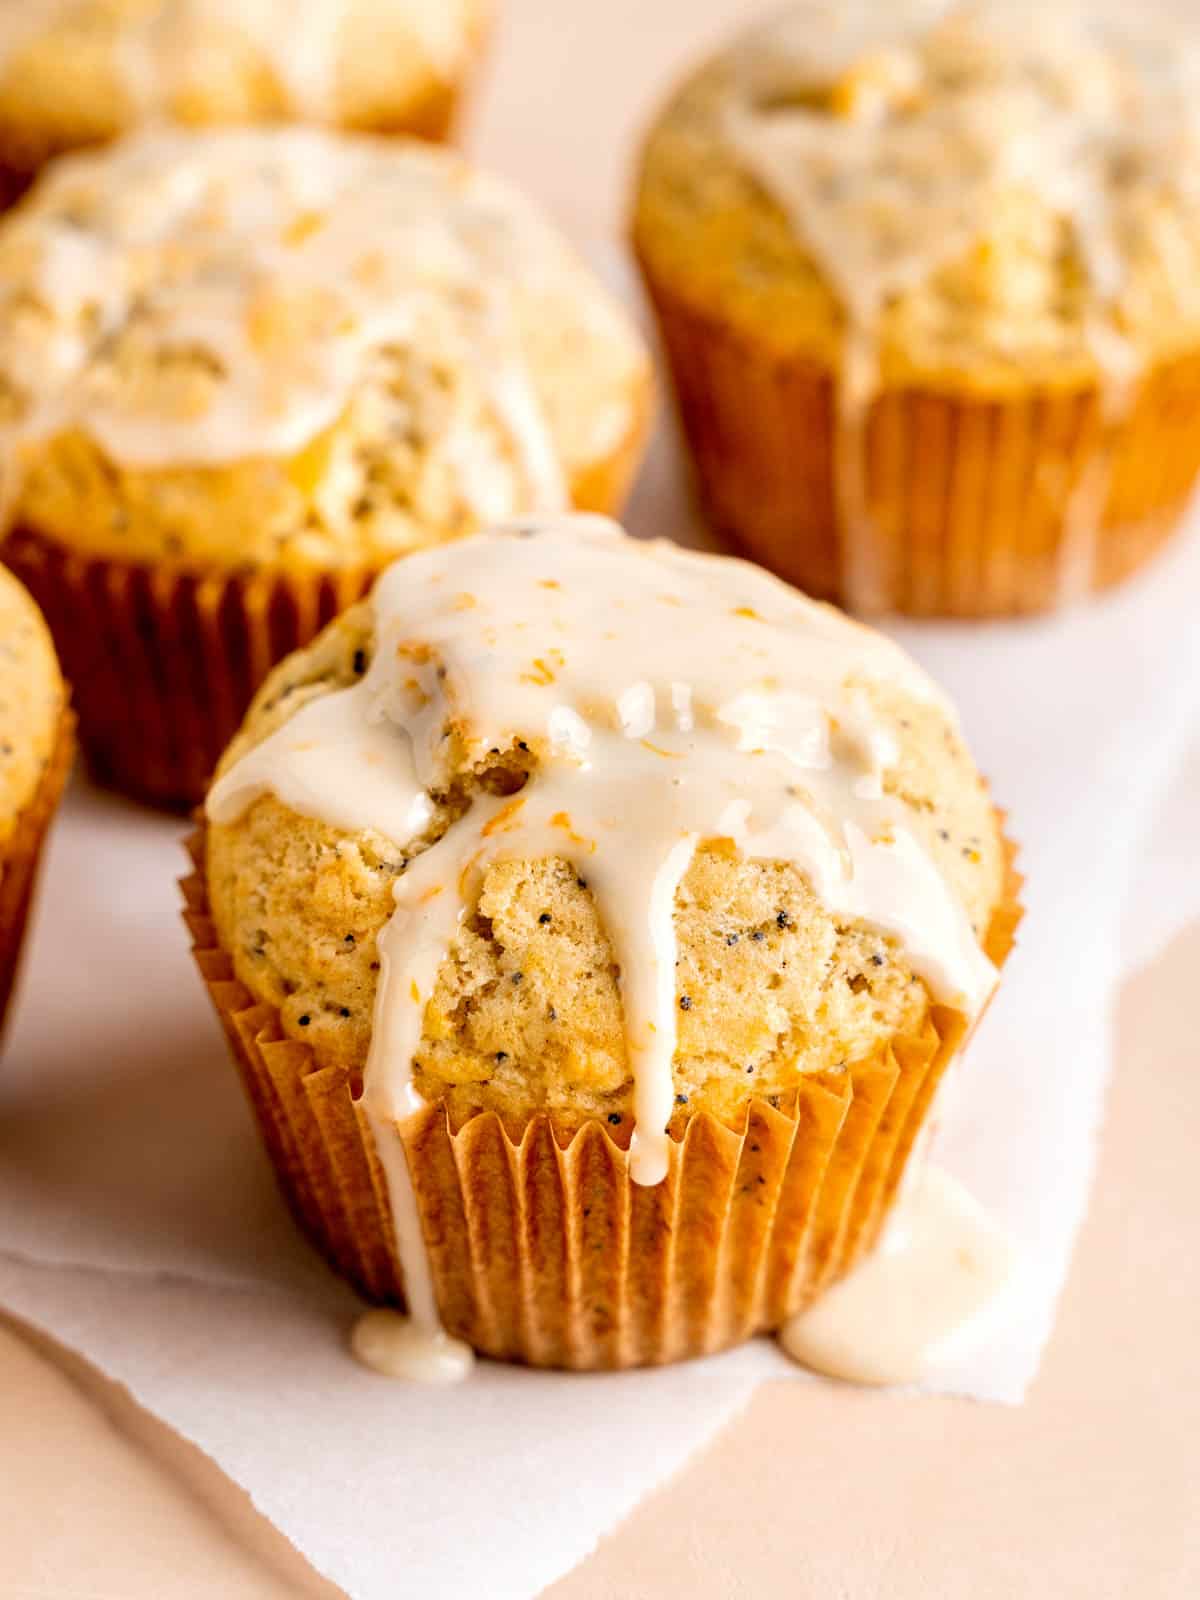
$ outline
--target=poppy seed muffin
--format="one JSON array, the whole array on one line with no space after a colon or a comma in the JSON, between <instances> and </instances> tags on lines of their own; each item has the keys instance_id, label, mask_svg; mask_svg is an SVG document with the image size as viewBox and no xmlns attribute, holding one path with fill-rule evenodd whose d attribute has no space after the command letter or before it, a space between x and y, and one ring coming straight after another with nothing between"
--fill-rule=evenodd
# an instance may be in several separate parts
<instances>
[{"instance_id":1,"label":"poppy seed muffin","mask_svg":"<svg viewBox=\"0 0 1200 1600\"><path fill-rule=\"evenodd\" d=\"M234 7L221 0L23 0L0 11L0 192L15 197L53 156L113 139L153 122L171 119L194 127L296 121L357 131L445 138L451 130L459 98L478 61L490 15L488 0L312 0L297 8L283 0L242 0Z\"/></svg>"},{"instance_id":2,"label":"poppy seed muffin","mask_svg":"<svg viewBox=\"0 0 1200 1600\"><path fill-rule=\"evenodd\" d=\"M1185 509L1200 462L1200 204L1193 179L1200 150L1195 110L1200 48L1178 12L1059 0L1033 11L1005 0L876 6L869 0L804 0L748 30L684 81L656 121L645 144L634 212L634 242L659 318L704 497L715 524L791 581L862 610L981 616L1051 609L1126 576L1160 546Z\"/></svg>"},{"instance_id":3,"label":"poppy seed muffin","mask_svg":"<svg viewBox=\"0 0 1200 1600\"><path fill-rule=\"evenodd\" d=\"M464 534L495 516L575 504L604 511L619 503L641 449L651 404L647 353L623 313L534 209L505 186L435 147L294 130L154 133L60 163L0 226L0 443L13 477L6 556L42 603L77 691L85 746L100 777L141 796L179 807L194 802L254 690L274 660L306 641L399 553Z\"/></svg>"},{"instance_id":4,"label":"poppy seed muffin","mask_svg":"<svg viewBox=\"0 0 1200 1600\"><path fill-rule=\"evenodd\" d=\"M48 630L31 598L7 570L0 566L0 1027L2 1031L16 970L41 847L69 768L71 744L66 692Z\"/></svg>"},{"instance_id":5,"label":"poppy seed muffin","mask_svg":"<svg viewBox=\"0 0 1200 1600\"><path fill-rule=\"evenodd\" d=\"M896 647L744 564L631 542L597 518L508 527L414 559L267 681L218 771L199 876L189 892L198 951L298 1212L336 1263L376 1299L395 1299L414 1257L390 1265L388 1225L349 1192L399 1125L446 1327L490 1353L583 1366L670 1359L773 1324L866 1249L882 1220L936 1082L989 995L1014 917L1008 850L948 704ZM713 1271L713 1227L746 1230L747 1299L697 1312L702 1329L666 1312L657 1234L625 1283L598 1290L608 1319L627 1295L649 1294L665 1320L617 1342L570 1331L581 1310L568 1293L541 1348L511 1303L504 1330L488 1323L498 1287L480 1285L452 1243L454 1207L466 1204L482 1228L512 1214L502 1147L531 1152L548 1134L560 1191L546 1217L525 1216L546 1250L557 1227L611 1225L610 1207L722 1202L715 1222L680 1243L699 1280ZM357 1181L339 1155L340 1223L318 1172L301 1170L318 1145L300 1123L319 1093L325 1147L343 1152L361 1134ZM747 1212L727 1190L747 1162L763 1192ZM815 1212L793 1186L828 1167L831 1176ZM394 1213L403 1174L383 1153Z\"/></svg>"}]
</instances>

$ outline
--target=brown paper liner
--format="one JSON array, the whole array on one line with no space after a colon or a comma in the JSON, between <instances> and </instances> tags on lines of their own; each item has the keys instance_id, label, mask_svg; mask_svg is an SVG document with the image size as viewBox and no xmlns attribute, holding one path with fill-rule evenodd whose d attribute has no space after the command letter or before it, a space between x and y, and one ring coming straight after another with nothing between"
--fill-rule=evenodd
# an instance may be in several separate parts
<instances>
[{"instance_id":1,"label":"brown paper liner","mask_svg":"<svg viewBox=\"0 0 1200 1600\"><path fill-rule=\"evenodd\" d=\"M82 746L97 780L157 806L186 811L198 802L224 748L236 732L254 693L272 667L288 653L309 643L328 622L367 591L375 574L361 570L329 575L192 576L146 566L75 555L33 533L18 528L4 545L5 562L35 597L52 632L65 676L72 682Z\"/></svg>"},{"instance_id":2,"label":"brown paper liner","mask_svg":"<svg viewBox=\"0 0 1200 1600\"><path fill-rule=\"evenodd\" d=\"M66 710L61 719L55 745L33 797L17 819L13 833L0 849L0 1042L2 1046L6 1014L16 980L28 917L35 889L42 848L71 769L74 753L74 716Z\"/></svg>"},{"instance_id":3,"label":"brown paper liner","mask_svg":"<svg viewBox=\"0 0 1200 1600\"><path fill-rule=\"evenodd\" d=\"M965 1038L961 1015L935 1007L919 1035L901 1040L845 1073L809 1077L777 1104L754 1100L737 1131L700 1112L672 1144L669 1177L652 1189L631 1182L626 1152L599 1120L565 1132L543 1113L513 1131L493 1113L477 1113L455 1127L435 1105L398 1125L417 1197L440 1313L447 1329L489 1357L591 1371L662 1363L710 1353L775 1327L850 1268L877 1238L938 1083ZM366 1119L343 1071L318 1067L308 1046L284 1036L277 1010L253 1000L218 941L205 893L203 832L190 843L196 870L182 885L195 958L228 1037L285 1196L302 1228L330 1263L371 1302L405 1303L384 1179ZM1011 948L1020 911L1010 848L1004 897L985 942L989 957L1001 965Z\"/></svg>"},{"instance_id":4,"label":"brown paper liner","mask_svg":"<svg viewBox=\"0 0 1200 1600\"><path fill-rule=\"evenodd\" d=\"M873 400L860 429L839 424L833 373L810 360L785 358L682 301L641 261L666 351L703 501L716 528L804 591L866 610L963 617L1005 616L1047 610L1123 579L1149 560L1179 524L1200 469L1200 351L1164 363L1148 373L1132 403L1106 414L1096 387L1034 390L1002 398L915 388L887 388ZM865 491L865 504L853 519L837 486L838 456Z\"/></svg>"}]
</instances>

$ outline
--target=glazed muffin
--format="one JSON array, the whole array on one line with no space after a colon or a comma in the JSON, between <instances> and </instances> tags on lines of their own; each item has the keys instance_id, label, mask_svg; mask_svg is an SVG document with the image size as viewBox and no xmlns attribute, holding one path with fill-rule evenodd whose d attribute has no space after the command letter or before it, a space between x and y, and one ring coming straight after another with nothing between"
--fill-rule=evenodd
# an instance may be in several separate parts
<instances>
[{"instance_id":1,"label":"glazed muffin","mask_svg":"<svg viewBox=\"0 0 1200 1600\"><path fill-rule=\"evenodd\" d=\"M463 535L496 516L573 505L604 511L619 504L639 454L651 407L648 356L626 317L541 217L519 195L434 146L292 130L157 133L61 161L0 225L0 448L11 474L4 556L34 592L48 619L76 694L85 751L101 780L168 807L193 805L266 671L367 590L374 575L401 553Z\"/></svg>"},{"instance_id":2,"label":"glazed muffin","mask_svg":"<svg viewBox=\"0 0 1200 1600\"><path fill-rule=\"evenodd\" d=\"M970 617L1051 609L1125 577L1161 545L1185 509L1200 463L1200 128L1195 113L1200 34L1150 5L1129 13L1061 0L1033 11L996 0L967 4L809 0L756 27L690 76L666 107L646 141L633 223L637 254L659 319L704 500L716 526L805 590L864 609Z\"/></svg>"},{"instance_id":3,"label":"glazed muffin","mask_svg":"<svg viewBox=\"0 0 1200 1600\"><path fill-rule=\"evenodd\" d=\"M0 566L0 1044L16 973L42 846L69 771L72 743L66 692L47 627L29 595L7 570Z\"/></svg>"},{"instance_id":4,"label":"glazed muffin","mask_svg":"<svg viewBox=\"0 0 1200 1600\"><path fill-rule=\"evenodd\" d=\"M156 121L171 120L195 127L292 121L351 130L443 139L452 128L459 99L478 62L491 9L490 0L310 0L242 0L234 7L220 0L16 0L0 9L0 198L11 202L54 155L106 142Z\"/></svg>"},{"instance_id":5,"label":"glazed muffin","mask_svg":"<svg viewBox=\"0 0 1200 1600\"><path fill-rule=\"evenodd\" d=\"M946 700L896 646L745 563L630 540L603 518L519 522L413 557L267 681L218 771L186 896L196 952L290 1202L320 1249L370 1300L405 1305L491 1356L575 1368L618 1367L694 1356L775 1326L841 1275L875 1242L940 1081L990 996L1015 923L1014 880L999 822Z\"/></svg>"}]
</instances>

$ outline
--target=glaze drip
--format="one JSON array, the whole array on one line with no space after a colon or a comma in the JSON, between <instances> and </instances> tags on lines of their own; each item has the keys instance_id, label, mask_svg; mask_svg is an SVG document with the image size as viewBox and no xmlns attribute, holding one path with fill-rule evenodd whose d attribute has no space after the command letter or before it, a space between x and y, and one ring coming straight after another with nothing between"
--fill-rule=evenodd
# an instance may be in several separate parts
<instances>
[{"instance_id":1,"label":"glaze drip","mask_svg":"<svg viewBox=\"0 0 1200 1600\"><path fill-rule=\"evenodd\" d=\"M568 504L563 469L532 374L526 339L531 304L572 302L589 335L631 348L623 318L603 300L564 244L521 197L442 150L290 128L189 133L159 130L57 165L2 229L6 281L0 289L0 339L6 378L0 398L0 439L11 473L36 442L77 430L93 439L113 462L134 469L209 467L263 456L294 459L337 424L382 353L414 348L431 371L468 374L486 424L504 440L513 483L479 454L475 411L454 408L439 447L479 522L528 506L553 511Z\"/></svg>"},{"instance_id":2,"label":"glaze drip","mask_svg":"<svg viewBox=\"0 0 1200 1600\"><path fill-rule=\"evenodd\" d=\"M618 966L636 1118L629 1165L635 1182L656 1185L669 1171L676 1022L675 893L700 843L724 839L748 857L792 862L835 915L893 936L937 1000L975 1017L991 992L996 976L955 893L909 827L905 807L885 789L898 752L871 700L872 685L893 685L954 719L932 682L888 640L805 598L750 564L629 540L606 518L568 517L508 524L484 535L416 554L385 572L372 595L376 651L360 683L313 700L224 773L210 792L207 815L215 825L232 823L266 793L299 812L346 830L374 830L411 855L394 888L395 910L379 939L381 970L363 1097L387 1170L406 1273L414 1273L414 1310L433 1303L396 1124L422 1107L412 1079L427 1003L461 921L472 911L489 865L507 859L565 858L588 880ZM518 793L479 793L439 837L430 824L457 771L483 770L500 753L520 754L528 775Z\"/></svg>"}]
</instances>

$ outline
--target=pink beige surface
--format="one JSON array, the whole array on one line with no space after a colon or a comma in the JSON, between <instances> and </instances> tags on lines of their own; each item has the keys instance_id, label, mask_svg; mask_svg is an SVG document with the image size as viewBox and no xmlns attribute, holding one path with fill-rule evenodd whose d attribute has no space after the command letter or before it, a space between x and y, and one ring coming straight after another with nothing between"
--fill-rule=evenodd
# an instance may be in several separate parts
<instances>
[{"instance_id":1,"label":"pink beige surface","mask_svg":"<svg viewBox=\"0 0 1200 1600\"><path fill-rule=\"evenodd\" d=\"M742 1417L547 1593L547 1600L743 1599L785 1593L797 1600L937 1600L1086 1595L1092 1600L1188 1596L1200 1590L1200 1455L1200 1394L1194 1382L1195 1325L1181 1310L1200 1304L1200 1267L1194 1247L1194 1130L1200 1122L1200 1083L1189 1016L1189 978L1200 958L1200 926L1124 989L1119 1018L1118 1060L1097 1187L1043 1370L1024 1408L1009 1409L930 1397L890 1395L798 1379L765 1385ZM207 1458L140 1410L123 1391L18 1324L0 1323L0 1594L15 1600L179 1600L218 1594L230 1600L336 1596Z\"/></svg>"},{"instance_id":2,"label":"pink beige surface","mask_svg":"<svg viewBox=\"0 0 1200 1600\"><path fill-rule=\"evenodd\" d=\"M547 1595L554 1600L750 1599L783 1593L798 1600L945 1600L1084 1595L1093 1600L1187 1596L1200 1592L1200 1393L1195 1382L1195 1308L1200 1302L1200 1268L1195 1253L1195 1136L1200 1106L1191 988L1200 953L1199 926L1125 989L1120 1007L1118 1053L1097 1187L1045 1364L1026 1405L1017 1411L944 1399L877 1394L800 1380L766 1385L744 1415ZM0 1319L0 1588L4 1600L277 1600L336 1595L212 1464L76 1358L13 1322ZM585 242L618 225L630 142L666 79L743 11L736 0L610 0L601 8L560 0L510 0L496 65L472 144L492 165L519 178Z\"/></svg>"}]
</instances>

